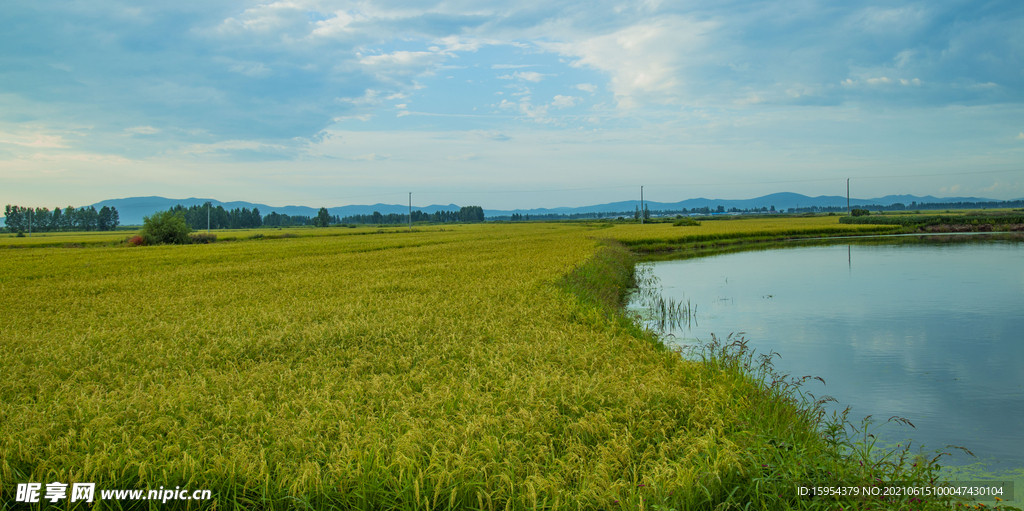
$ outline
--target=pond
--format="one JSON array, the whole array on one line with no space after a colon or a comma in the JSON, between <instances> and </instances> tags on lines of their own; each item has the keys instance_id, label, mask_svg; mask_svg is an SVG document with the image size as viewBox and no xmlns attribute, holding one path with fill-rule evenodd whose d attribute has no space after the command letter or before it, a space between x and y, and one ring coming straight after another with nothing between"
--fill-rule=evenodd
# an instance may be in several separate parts
<instances>
[{"instance_id":1,"label":"pond","mask_svg":"<svg viewBox=\"0 0 1024 511\"><path fill-rule=\"evenodd\" d=\"M681 304L691 315L674 325L665 325L665 343L686 346L717 336L742 335L758 353L778 352L775 369L784 374L821 376L826 383L805 384L804 390L838 399L827 407L832 411L850 406L853 423L870 414L882 422L894 415L910 420L916 428L889 424L876 432L890 446L910 439L930 452L951 445L968 447L978 458L957 451L942 464L963 466L963 473L1020 480L1024 467L1024 243L991 241L970 243L846 244L741 252L718 256L641 264L638 270L655 276L661 297ZM628 306L646 315L650 326L657 328L642 293L636 293Z\"/></svg>"}]
</instances>

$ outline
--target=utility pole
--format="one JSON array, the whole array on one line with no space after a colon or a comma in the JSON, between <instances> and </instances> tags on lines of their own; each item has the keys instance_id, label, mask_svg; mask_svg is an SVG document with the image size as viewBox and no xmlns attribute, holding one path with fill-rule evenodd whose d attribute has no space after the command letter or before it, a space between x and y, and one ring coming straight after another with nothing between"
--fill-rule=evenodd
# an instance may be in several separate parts
<instances>
[{"instance_id":1,"label":"utility pole","mask_svg":"<svg viewBox=\"0 0 1024 511\"><path fill-rule=\"evenodd\" d=\"M645 212L644 208L643 187L642 185L641 187L641 208L640 215L641 225L643 225L644 221Z\"/></svg>"},{"instance_id":2,"label":"utility pole","mask_svg":"<svg viewBox=\"0 0 1024 511\"><path fill-rule=\"evenodd\" d=\"M409 192L409 228L411 233L412 227L412 221L411 200L411 192Z\"/></svg>"},{"instance_id":3,"label":"utility pole","mask_svg":"<svg viewBox=\"0 0 1024 511\"><path fill-rule=\"evenodd\" d=\"M848 215L849 217L851 213L850 206L850 202L849 181L849 177L847 180L847 203Z\"/></svg>"}]
</instances>

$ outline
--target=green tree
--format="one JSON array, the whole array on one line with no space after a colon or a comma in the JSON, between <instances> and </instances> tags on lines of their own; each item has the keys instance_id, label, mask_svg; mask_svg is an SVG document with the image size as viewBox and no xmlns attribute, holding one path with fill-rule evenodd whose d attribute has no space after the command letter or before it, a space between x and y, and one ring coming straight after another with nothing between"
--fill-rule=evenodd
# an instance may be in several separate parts
<instances>
[{"instance_id":1,"label":"green tree","mask_svg":"<svg viewBox=\"0 0 1024 511\"><path fill-rule=\"evenodd\" d=\"M52 230L57 231L61 231L63 224L63 214L61 208L55 206L55 209L53 210L50 223Z\"/></svg>"},{"instance_id":2,"label":"green tree","mask_svg":"<svg viewBox=\"0 0 1024 511\"><path fill-rule=\"evenodd\" d=\"M183 212L175 212L168 210L144 217L144 222L141 234L148 244L190 244L189 234L191 230L185 220Z\"/></svg>"},{"instance_id":3,"label":"green tree","mask_svg":"<svg viewBox=\"0 0 1024 511\"><path fill-rule=\"evenodd\" d=\"M113 230L111 223L111 209L107 206L103 206L98 213L97 220L97 229L101 231Z\"/></svg>"},{"instance_id":4,"label":"green tree","mask_svg":"<svg viewBox=\"0 0 1024 511\"><path fill-rule=\"evenodd\" d=\"M20 232L26 230L27 224L27 217L22 208L16 205L12 206L8 204L5 208L5 222L9 232Z\"/></svg>"},{"instance_id":5,"label":"green tree","mask_svg":"<svg viewBox=\"0 0 1024 511\"><path fill-rule=\"evenodd\" d=\"M330 223L331 218L328 211L325 207L321 207L319 211L317 216L315 219L314 225L318 227L327 227Z\"/></svg>"}]
</instances>

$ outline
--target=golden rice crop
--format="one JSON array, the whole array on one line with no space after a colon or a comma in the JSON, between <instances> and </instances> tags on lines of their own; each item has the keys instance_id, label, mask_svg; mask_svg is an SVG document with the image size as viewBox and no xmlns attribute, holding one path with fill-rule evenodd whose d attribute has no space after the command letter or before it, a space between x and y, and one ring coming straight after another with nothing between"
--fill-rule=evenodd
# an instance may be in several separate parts
<instances>
[{"instance_id":1,"label":"golden rice crop","mask_svg":"<svg viewBox=\"0 0 1024 511\"><path fill-rule=\"evenodd\" d=\"M611 237L634 239L642 234L634 225L604 229L580 224L464 225L408 232L159 247L31 248L5 251L0 270L0 501L10 501L15 482L95 482L98 488L210 488L220 506L415 508L634 508L659 501L679 506L722 499L732 482L751 478L752 446L774 438L818 438L781 402L778 421L758 421L760 393L747 381L723 371L700 369L561 289L557 283L574 268L584 267ZM707 222L701 229L729 229L733 222ZM657 234L684 228L644 226Z\"/></svg>"}]
</instances>

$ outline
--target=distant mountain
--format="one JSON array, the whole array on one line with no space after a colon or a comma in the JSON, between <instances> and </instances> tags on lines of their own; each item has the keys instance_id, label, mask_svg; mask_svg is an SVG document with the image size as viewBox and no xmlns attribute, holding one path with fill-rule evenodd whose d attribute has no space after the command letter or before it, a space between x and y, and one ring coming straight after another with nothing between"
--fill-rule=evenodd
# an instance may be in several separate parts
<instances>
[{"instance_id":1,"label":"distant mountain","mask_svg":"<svg viewBox=\"0 0 1024 511\"><path fill-rule=\"evenodd\" d=\"M725 208L750 209L770 208L774 206L776 210L784 211L789 208L824 207L846 207L847 201L846 196L822 196L812 197L790 192L782 192L751 199L736 200L732 199L717 199L695 198L673 203L645 201L646 207L653 211L674 211L684 209L698 209L707 207L713 210L720 206ZM535 215L556 214L631 212L641 205L639 199L605 204L572 208L571 207L505 210L485 210L486 216L506 216L514 213ZM920 197L909 195L892 195L879 198L866 199L850 198L851 207L871 205L888 206L899 202L909 206L913 203L958 202L1000 202L993 199L966 197L938 198L931 196Z\"/></svg>"},{"instance_id":2,"label":"distant mountain","mask_svg":"<svg viewBox=\"0 0 1024 511\"><path fill-rule=\"evenodd\" d=\"M263 217L272 212L294 216L316 216L320 207L296 206L273 207L263 204L240 201L228 202L200 198L172 199L155 196L106 200L92 205L97 209L107 206L116 208L122 225L141 225L144 217L180 204L186 207L211 203L215 207L219 205L226 209L245 208L258 208ZM644 201L651 211L710 208L715 209L720 205L725 208L749 209L772 208L783 211L789 208L803 207L846 207L846 196L823 196L811 197L795 193L781 192L750 199L717 199L695 198L672 203L664 202ZM486 217L507 216L515 213L531 215L633 212L640 204L639 199L587 206L504 210L484 210ZM959 202L1001 202L994 199L967 197L936 198L932 196L890 195L884 197L868 199L851 198L850 203L853 207L871 205L887 206L897 203L903 203L909 207L912 203ZM408 212L408 205L379 203L371 205L352 205L327 208L330 214L342 217L360 214L372 214L375 210L385 215L392 213L400 214ZM430 213L441 210L460 210L460 205L446 205L413 206L414 210Z\"/></svg>"}]
</instances>

